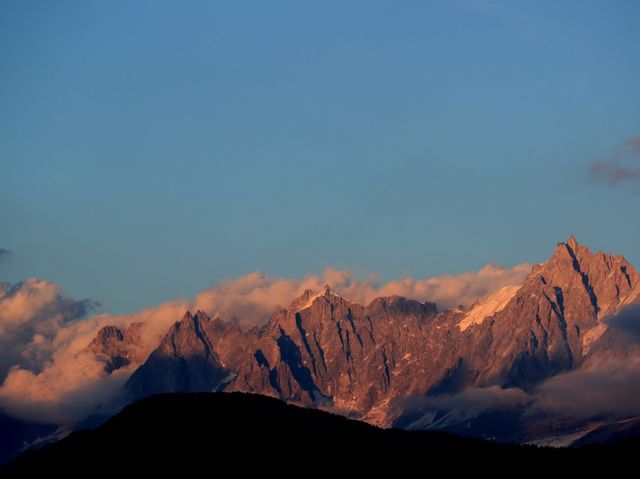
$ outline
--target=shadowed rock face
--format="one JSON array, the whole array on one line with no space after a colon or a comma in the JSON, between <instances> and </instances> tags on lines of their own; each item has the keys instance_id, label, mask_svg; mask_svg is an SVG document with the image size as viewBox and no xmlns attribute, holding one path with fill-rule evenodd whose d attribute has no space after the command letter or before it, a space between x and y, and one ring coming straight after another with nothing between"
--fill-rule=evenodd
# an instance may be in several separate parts
<instances>
[{"instance_id":1,"label":"shadowed rock face","mask_svg":"<svg viewBox=\"0 0 640 479\"><path fill-rule=\"evenodd\" d=\"M396 401L410 396L441 392L453 392L468 386L516 386L526 389L553 375L579 366L607 328L602 319L640 298L640 276L623 257L591 252L572 237L567 242L558 244L552 257L545 263L535 266L523 284L501 308L465 328L459 327L467 313L461 310L437 312L435 305L397 297L378 298L365 306L351 302L327 288L319 293L307 291L287 308L275 314L264 327L243 332L234 324L209 319L202 311L193 316L189 313L172 327L158 348L130 379L126 387L135 399L156 392L227 390L259 393L299 404L325 407L380 424L388 424L394 419Z\"/></svg>"},{"instance_id":2,"label":"shadowed rock face","mask_svg":"<svg viewBox=\"0 0 640 479\"><path fill-rule=\"evenodd\" d=\"M193 315L188 311L181 320L173 325L158 347L150 356L143 366L137 369L127 383L127 387L135 397L141 397L166 392L215 391L228 373L225 370L210 338L213 322L204 313L199 312Z\"/></svg>"}]
</instances>

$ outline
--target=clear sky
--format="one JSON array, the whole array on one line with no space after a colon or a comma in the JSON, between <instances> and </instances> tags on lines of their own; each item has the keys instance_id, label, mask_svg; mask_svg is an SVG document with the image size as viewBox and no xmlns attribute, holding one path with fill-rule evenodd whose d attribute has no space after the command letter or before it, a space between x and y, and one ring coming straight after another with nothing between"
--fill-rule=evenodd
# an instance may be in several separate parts
<instances>
[{"instance_id":1,"label":"clear sky","mask_svg":"<svg viewBox=\"0 0 640 479\"><path fill-rule=\"evenodd\" d=\"M0 280L13 281L35 276L60 283L71 296L99 299L107 311L124 312L193 293L218 280L258 270L277 276L300 277L331 265L392 279L408 274L419 277L477 269L490 261L505 264L544 260L571 232L590 246L618 252L640 266L638 185L594 183L588 179L588 167L640 133L640 1L511 1L467 0L433 1L288 1L3 1L0 5L0 246L15 253L1 266Z\"/></svg>"}]
</instances>

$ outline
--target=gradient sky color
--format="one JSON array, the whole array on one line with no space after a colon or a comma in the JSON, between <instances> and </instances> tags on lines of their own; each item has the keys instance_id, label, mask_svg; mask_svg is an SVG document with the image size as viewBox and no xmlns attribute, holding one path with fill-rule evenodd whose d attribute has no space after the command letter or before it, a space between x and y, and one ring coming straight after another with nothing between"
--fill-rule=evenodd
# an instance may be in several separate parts
<instances>
[{"instance_id":1,"label":"gradient sky color","mask_svg":"<svg viewBox=\"0 0 640 479\"><path fill-rule=\"evenodd\" d=\"M503 1L475 0L384 2L41 1L8 0L0 3L0 246L15 253L0 265L0 280L13 281L35 276L58 282L73 296L98 299L109 312L126 312L180 296L189 296L217 280L260 270L273 275L300 277L332 265L391 279L407 274L419 277L477 269L490 261L510 265L543 260L571 233L590 246L620 253L640 267L638 197L632 184L614 188L588 181L588 167L640 132L640 3L636 1Z\"/></svg>"}]
</instances>

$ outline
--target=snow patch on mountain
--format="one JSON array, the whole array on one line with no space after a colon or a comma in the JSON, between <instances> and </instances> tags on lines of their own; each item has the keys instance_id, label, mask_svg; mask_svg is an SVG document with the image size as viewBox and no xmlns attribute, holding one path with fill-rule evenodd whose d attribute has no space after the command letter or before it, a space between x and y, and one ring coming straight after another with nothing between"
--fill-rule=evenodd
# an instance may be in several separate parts
<instances>
[{"instance_id":1,"label":"snow patch on mountain","mask_svg":"<svg viewBox=\"0 0 640 479\"><path fill-rule=\"evenodd\" d=\"M467 312L465 316L458 325L462 332L472 325L483 323L484 319L499 311L503 310L520 288L520 285L510 285L502 288L495 293L482 300L480 300Z\"/></svg>"}]
</instances>

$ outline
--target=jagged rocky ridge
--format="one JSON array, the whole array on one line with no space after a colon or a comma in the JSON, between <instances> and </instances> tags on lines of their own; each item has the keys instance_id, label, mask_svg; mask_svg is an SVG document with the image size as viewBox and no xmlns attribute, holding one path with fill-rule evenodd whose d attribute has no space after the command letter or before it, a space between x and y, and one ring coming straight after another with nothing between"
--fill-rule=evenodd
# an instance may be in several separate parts
<instances>
[{"instance_id":1,"label":"jagged rocky ridge","mask_svg":"<svg viewBox=\"0 0 640 479\"><path fill-rule=\"evenodd\" d=\"M244 332L232 323L210 318L204 312L188 313L170 329L160 345L130 378L126 386L131 400L161 392L217 390L251 392L276 397L292 403L325 408L381 425L390 425L398 414L397 403L407 397L458 391L469 386L481 387L494 385L530 389L551 376L580 366L592 351L601 347L607 336L607 324L603 320L627 305L640 300L640 276L623 257L591 251L571 237L566 242L558 244L552 257L545 264L535 265L523 284L502 290L468 309L437 312L436 305L398 297L378 298L365 306L343 298L327 287L321 292L307 291L287 308L275 314L265 326Z\"/></svg>"}]
</instances>

